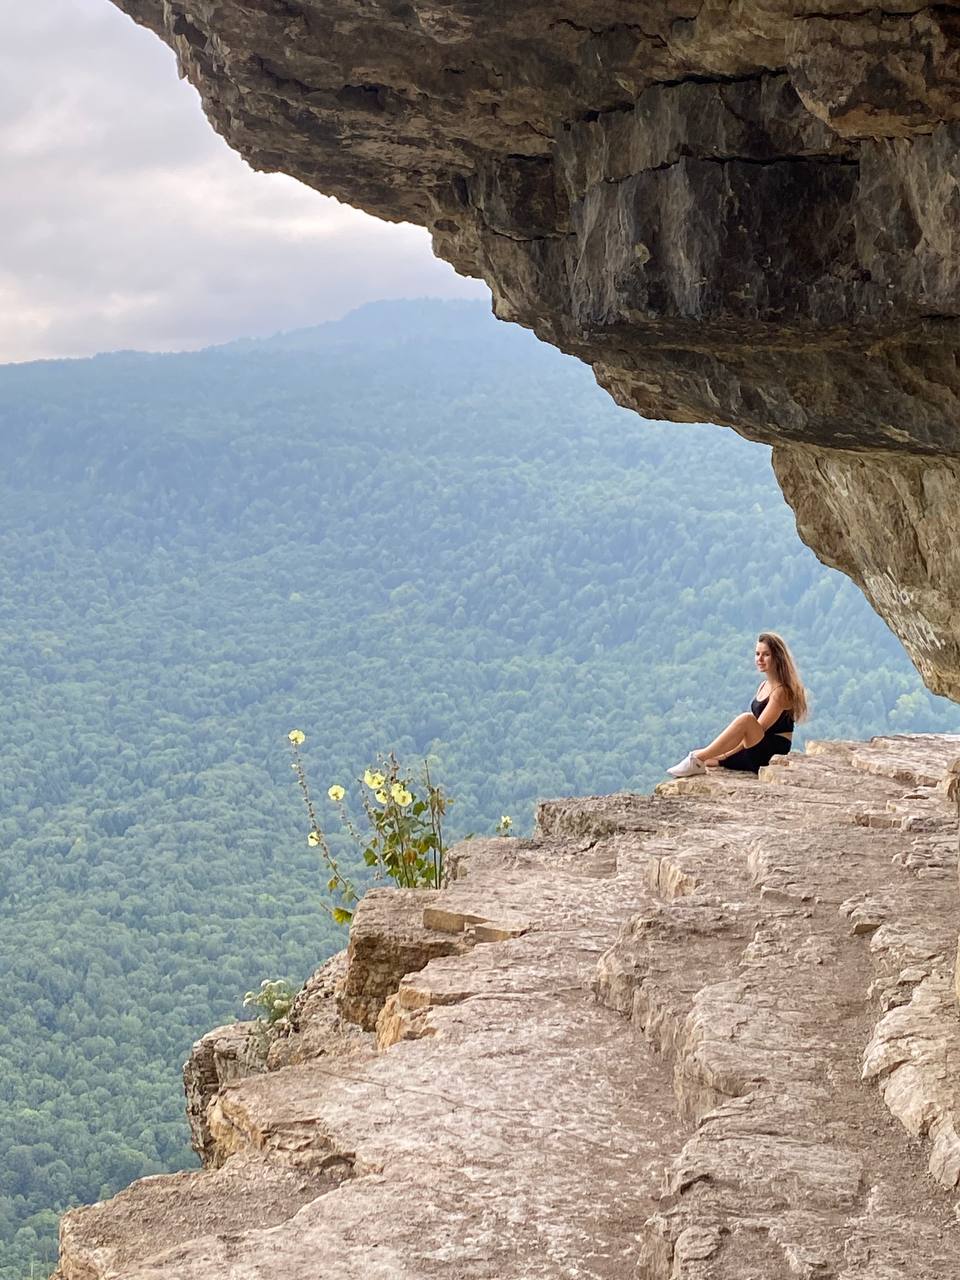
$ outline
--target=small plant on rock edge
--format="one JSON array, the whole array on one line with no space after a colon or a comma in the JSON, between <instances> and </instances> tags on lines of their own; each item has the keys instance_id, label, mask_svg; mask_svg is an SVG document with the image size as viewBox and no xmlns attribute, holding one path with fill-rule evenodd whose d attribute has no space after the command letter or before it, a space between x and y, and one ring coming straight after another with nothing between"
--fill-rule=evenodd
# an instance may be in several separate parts
<instances>
[{"instance_id":1,"label":"small plant on rock edge","mask_svg":"<svg viewBox=\"0 0 960 1280\"><path fill-rule=\"evenodd\" d=\"M256 1008L262 1010L262 1014L258 1013L251 1025L251 1031L257 1042L260 1053L266 1058L274 1032L280 1030L280 1023L289 1014L295 998L296 992L293 986L285 979L264 979L261 983L259 990L246 992L243 1001L243 1006Z\"/></svg>"},{"instance_id":2,"label":"small plant on rock edge","mask_svg":"<svg viewBox=\"0 0 960 1280\"><path fill-rule=\"evenodd\" d=\"M424 760L419 781L403 771L393 753L378 757L375 767L367 768L358 783L361 807L369 830L363 835L346 808L346 788L336 783L328 788L327 796L336 807L341 825L355 844L365 864L373 869L376 878L390 877L400 888L440 888L443 882L444 856L443 820L452 801L430 775L429 763ZM329 909L335 923L350 923L358 896L353 883L341 872L316 813L300 749L306 740L302 731L294 729L288 734L294 768L309 818L308 845L318 849L328 871L327 891L339 895L339 902Z\"/></svg>"},{"instance_id":3,"label":"small plant on rock edge","mask_svg":"<svg viewBox=\"0 0 960 1280\"><path fill-rule=\"evenodd\" d=\"M285 979L270 980L265 978L261 983L259 990L246 992L243 1001L243 1007L252 1007L262 1010L265 1016L258 1015L258 1021L262 1021L269 1027L288 1015L292 1006L296 992L292 985Z\"/></svg>"}]
</instances>

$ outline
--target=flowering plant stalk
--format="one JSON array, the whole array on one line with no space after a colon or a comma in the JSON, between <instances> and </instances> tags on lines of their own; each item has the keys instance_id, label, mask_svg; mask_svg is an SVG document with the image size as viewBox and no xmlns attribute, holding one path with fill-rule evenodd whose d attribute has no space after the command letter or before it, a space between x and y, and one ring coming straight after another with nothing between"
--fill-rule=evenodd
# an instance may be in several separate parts
<instances>
[{"instance_id":1,"label":"flowering plant stalk","mask_svg":"<svg viewBox=\"0 0 960 1280\"><path fill-rule=\"evenodd\" d=\"M444 850L442 824L450 799L431 779L428 762L424 759L422 772L423 798L415 794L413 779L402 775L396 758L392 753L386 757L378 757L378 768L364 771L361 801L372 833L361 851L366 865L376 868L378 876L385 873L401 887L439 889L442 884ZM342 798L339 803L341 821L348 824Z\"/></svg>"},{"instance_id":2,"label":"flowering plant stalk","mask_svg":"<svg viewBox=\"0 0 960 1280\"><path fill-rule=\"evenodd\" d=\"M288 735L293 757L292 766L296 773L299 788L307 810L310 826L307 839L310 847L319 849L321 857L329 873L327 884L328 891L339 895L340 901L328 908L335 924L349 924L352 919L353 907L359 897L352 883L341 871L337 861L332 854L315 810L300 750L306 738L301 730L294 729ZM331 787L330 792L338 791L342 800L343 789Z\"/></svg>"},{"instance_id":3,"label":"flowering plant stalk","mask_svg":"<svg viewBox=\"0 0 960 1280\"><path fill-rule=\"evenodd\" d=\"M393 752L386 756L378 756L376 766L365 770L360 783L360 803L367 821L368 835L362 835L346 807L346 789L335 782L326 793L337 809L341 825L356 845L366 865L374 869L376 878L390 877L401 888L440 888L443 882L444 856L443 819L452 801L432 779L428 762L424 760L419 782L403 772ZM349 923L358 896L352 882L342 873L333 855L315 810L300 750L306 736L298 729L287 735L293 754L293 764L310 822L308 843L319 850L330 875L327 884L328 891L339 894L339 902L330 909L336 923Z\"/></svg>"}]
</instances>

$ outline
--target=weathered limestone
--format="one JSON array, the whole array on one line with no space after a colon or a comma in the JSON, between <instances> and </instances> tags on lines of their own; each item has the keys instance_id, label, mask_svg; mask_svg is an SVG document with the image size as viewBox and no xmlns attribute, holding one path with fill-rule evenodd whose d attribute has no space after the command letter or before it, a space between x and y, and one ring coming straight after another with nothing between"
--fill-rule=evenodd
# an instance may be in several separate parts
<instances>
[{"instance_id":1,"label":"weathered limestone","mask_svg":"<svg viewBox=\"0 0 960 1280\"><path fill-rule=\"evenodd\" d=\"M440 932L423 926L423 911L434 902L436 895L426 890L397 891L382 889L368 892L356 909L351 929L346 970L341 991L340 1007L343 1018L367 1030L373 1029L385 1001L395 990L403 974L423 968L432 958L462 951L468 943L446 931Z\"/></svg>"},{"instance_id":2,"label":"weathered limestone","mask_svg":"<svg viewBox=\"0 0 960 1280\"><path fill-rule=\"evenodd\" d=\"M933 131L941 122L960 118L960 26L957 14L945 8L929 8L902 14L877 12L869 16L852 14L810 18L798 25L790 43L789 61L791 78L804 104L842 136L859 138L906 137Z\"/></svg>"},{"instance_id":3,"label":"weathered limestone","mask_svg":"<svg viewBox=\"0 0 960 1280\"><path fill-rule=\"evenodd\" d=\"M100 1277L120 1277L137 1272L144 1257L176 1256L178 1240L214 1233L229 1237L254 1229L267 1231L287 1222L301 1209L336 1184L330 1178L280 1166L276 1161L246 1154L222 1168L142 1179L110 1201L65 1216L61 1225L61 1260L57 1280L95 1280Z\"/></svg>"},{"instance_id":4,"label":"weathered limestone","mask_svg":"<svg viewBox=\"0 0 960 1280\"><path fill-rule=\"evenodd\" d=\"M297 995L287 1017L275 1024L268 1037L267 1066L271 1071L325 1055L346 1056L367 1051L370 1038L356 1025L346 1022L342 1015L340 1000L347 972L347 954L345 950L333 956L314 973Z\"/></svg>"},{"instance_id":5,"label":"weathered limestone","mask_svg":"<svg viewBox=\"0 0 960 1280\"><path fill-rule=\"evenodd\" d=\"M518 6L471 0L113 0L171 44L214 125L256 168L287 171L308 184L387 219L412 221L430 228L437 252L462 272L488 280L496 312L590 363L617 401L653 418L719 422L777 446L777 472L803 537L822 558L851 575L902 640L930 687L960 701L960 587L955 532L960 452L960 18L954 7L905 3L850 8L848 1L666 0L630 7L612 0L538 0Z\"/></svg>"},{"instance_id":6,"label":"weathered limestone","mask_svg":"<svg viewBox=\"0 0 960 1280\"><path fill-rule=\"evenodd\" d=\"M825 562L848 573L897 634L929 688L960 701L960 541L957 537L957 514L960 510L960 459L902 458L893 463L888 456L834 452L822 454L805 447L775 447L772 460L778 480L797 517L798 531ZM856 561L851 558L850 548L856 546Z\"/></svg>"},{"instance_id":7,"label":"weathered limestone","mask_svg":"<svg viewBox=\"0 0 960 1280\"><path fill-rule=\"evenodd\" d=\"M205 1170L137 1183L113 1201L66 1215L58 1280L316 1280L318 1276L477 1280L537 1277L660 1280L951 1280L960 1274L960 1027L951 998L957 858L956 806L944 785L959 739L906 737L861 743L821 743L769 766L760 778L721 774L662 785L655 794L544 803L535 839L469 840L453 851L456 879L440 894L375 893L364 934L372 940L374 921L394 974L373 1035L343 1021L344 992L370 990L349 971L376 972L371 945L334 960L309 983L260 1072L227 1080L207 1102ZM395 961L416 931L459 946L402 975Z\"/></svg>"},{"instance_id":8,"label":"weathered limestone","mask_svg":"<svg viewBox=\"0 0 960 1280\"><path fill-rule=\"evenodd\" d=\"M895 1005L879 1022L864 1058L863 1079L878 1081L886 1105L913 1137L930 1139L930 1173L945 1186L952 1189L960 1183L960 1137L956 1127L960 1120L960 1034L946 1034L955 1020L954 994L951 983L941 968L933 972L923 964L901 970L898 983L910 992L908 1003Z\"/></svg>"},{"instance_id":9,"label":"weathered limestone","mask_svg":"<svg viewBox=\"0 0 960 1280\"><path fill-rule=\"evenodd\" d=\"M257 1024L245 1022L215 1028L194 1044L191 1054L183 1068L183 1077L187 1116L191 1131L191 1145L203 1163L208 1163L213 1156L213 1147L206 1119L207 1108L211 1100L223 1086L266 1069L267 1043L257 1033Z\"/></svg>"}]
</instances>

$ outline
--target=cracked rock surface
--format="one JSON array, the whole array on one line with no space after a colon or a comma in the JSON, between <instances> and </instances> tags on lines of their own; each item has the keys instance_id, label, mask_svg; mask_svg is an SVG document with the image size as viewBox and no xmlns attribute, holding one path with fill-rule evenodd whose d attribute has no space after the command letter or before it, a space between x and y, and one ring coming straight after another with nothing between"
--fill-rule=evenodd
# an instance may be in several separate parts
<instances>
[{"instance_id":1,"label":"cracked rock surface","mask_svg":"<svg viewBox=\"0 0 960 1280\"><path fill-rule=\"evenodd\" d=\"M951 981L956 934L957 812L944 784L960 738L925 736L810 744L807 754L775 759L759 776L724 774L662 784L652 797L625 795L543 803L534 839L470 840L453 850L449 888L437 894L378 891L354 919L365 942L317 971L265 1058L219 1028L194 1051L192 1113L203 1134L204 1170L140 1181L114 1199L64 1217L58 1280L315 1280L319 1276L465 1280L625 1280L953 1280L960 1275L960 1029ZM354 1016L369 1025L380 1002L374 1031L344 1021L354 991L365 995ZM433 933L448 949L412 948L410 940ZM377 953L394 967L390 991ZM402 951L415 966L403 974L395 965Z\"/></svg>"},{"instance_id":2,"label":"cracked rock surface","mask_svg":"<svg viewBox=\"0 0 960 1280\"><path fill-rule=\"evenodd\" d=\"M497 313L588 362L616 400L650 417L722 423L775 446L776 471L805 541L826 561L851 575L903 642L930 688L960 701L960 575L953 534L960 501L960 250L960 10L893 1L879 9L837 0L661 0L628 6L618 0L213 0L113 0L171 44L216 129L257 168L280 171L383 218L428 226L440 257L490 283Z\"/></svg>"}]
</instances>

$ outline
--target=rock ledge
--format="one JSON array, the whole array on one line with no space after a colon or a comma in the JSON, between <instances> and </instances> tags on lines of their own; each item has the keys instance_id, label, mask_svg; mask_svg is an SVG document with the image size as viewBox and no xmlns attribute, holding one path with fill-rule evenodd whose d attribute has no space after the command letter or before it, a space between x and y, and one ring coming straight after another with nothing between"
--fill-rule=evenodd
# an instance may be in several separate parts
<instances>
[{"instance_id":1,"label":"rock ledge","mask_svg":"<svg viewBox=\"0 0 960 1280\"><path fill-rule=\"evenodd\" d=\"M312 1280L328 1274L342 1280L531 1280L535 1277L659 1280L950 1280L959 1275L960 1029L951 982L955 942L956 812L937 787L960 743L944 736L811 744L807 754L780 758L757 779L727 774L661 786L652 798L628 795L544 803L535 839L474 840L456 847L453 884L430 900L427 926L422 895L379 891L359 925L368 945L318 972L267 1059L245 1058L221 1028L193 1057L207 1063L203 1171L143 1180L108 1202L65 1215L57 1280ZM419 928L427 946L382 998L375 1036L340 1017L352 964L370 965L378 930L389 958L393 931L408 949ZM216 1044L229 1067L218 1084L208 1065ZM431 952L430 932L457 945L447 955Z\"/></svg>"}]
</instances>

